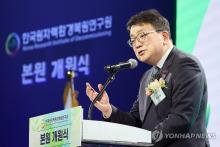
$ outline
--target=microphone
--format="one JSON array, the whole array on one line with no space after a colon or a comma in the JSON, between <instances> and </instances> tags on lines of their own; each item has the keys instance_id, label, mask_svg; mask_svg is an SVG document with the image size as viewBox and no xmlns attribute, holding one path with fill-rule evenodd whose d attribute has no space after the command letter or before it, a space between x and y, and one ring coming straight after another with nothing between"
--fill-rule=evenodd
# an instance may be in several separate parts
<instances>
[{"instance_id":1,"label":"microphone","mask_svg":"<svg viewBox=\"0 0 220 147\"><path fill-rule=\"evenodd\" d=\"M110 73L110 75L104 85L102 89L95 98L90 105L88 113L88 119L91 120L92 120L92 111L96 102L100 100L104 92L107 87L115 78L116 73L121 69L133 69L137 67L138 63L135 59L130 59L126 62L121 62L117 64L113 65L108 65L104 67L105 70Z\"/></svg>"},{"instance_id":2,"label":"microphone","mask_svg":"<svg viewBox=\"0 0 220 147\"><path fill-rule=\"evenodd\" d=\"M104 67L105 70L109 72L116 72L122 69L132 69L136 68L138 64L137 60L130 58L132 59L130 59L126 62L119 62L118 64L112 65L108 65Z\"/></svg>"}]
</instances>

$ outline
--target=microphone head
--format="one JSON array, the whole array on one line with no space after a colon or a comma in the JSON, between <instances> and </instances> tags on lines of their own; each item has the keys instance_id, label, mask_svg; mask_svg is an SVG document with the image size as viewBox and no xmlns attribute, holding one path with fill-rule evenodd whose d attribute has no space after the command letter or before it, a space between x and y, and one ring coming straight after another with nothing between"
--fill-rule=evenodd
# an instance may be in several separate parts
<instances>
[{"instance_id":1,"label":"microphone head","mask_svg":"<svg viewBox=\"0 0 220 147\"><path fill-rule=\"evenodd\" d=\"M137 60L136 60L132 58L127 61L130 63L130 69L133 69L137 67L138 65L138 64Z\"/></svg>"}]
</instances>

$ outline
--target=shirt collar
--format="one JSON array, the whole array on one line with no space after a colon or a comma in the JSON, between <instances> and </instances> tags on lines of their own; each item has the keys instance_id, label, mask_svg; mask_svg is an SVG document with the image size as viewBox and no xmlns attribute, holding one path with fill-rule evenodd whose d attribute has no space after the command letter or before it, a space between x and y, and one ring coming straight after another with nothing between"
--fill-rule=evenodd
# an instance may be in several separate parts
<instances>
[{"instance_id":1,"label":"shirt collar","mask_svg":"<svg viewBox=\"0 0 220 147\"><path fill-rule=\"evenodd\" d=\"M156 66L160 68L160 70L163 66L168 56L172 50L173 48L173 46L171 46L165 53L159 61Z\"/></svg>"}]
</instances>

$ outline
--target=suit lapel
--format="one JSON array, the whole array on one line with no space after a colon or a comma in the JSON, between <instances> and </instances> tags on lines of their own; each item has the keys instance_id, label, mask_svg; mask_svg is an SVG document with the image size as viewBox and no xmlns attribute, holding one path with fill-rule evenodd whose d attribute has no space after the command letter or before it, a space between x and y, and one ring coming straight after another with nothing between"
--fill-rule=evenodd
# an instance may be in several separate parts
<instances>
[{"instance_id":1,"label":"suit lapel","mask_svg":"<svg viewBox=\"0 0 220 147\"><path fill-rule=\"evenodd\" d=\"M141 87L139 91L139 111L141 120L143 121L146 114L148 108L151 102L151 100L146 94L146 93L145 89L150 82L152 73L153 72L153 68L151 68L149 72L145 74L141 83L140 87Z\"/></svg>"},{"instance_id":2,"label":"suit lapel","mask_svg":"<svg viewBox=\"0 0 220 147\"><path fill-rule=\"evenodd\" d=\"M162 71L168 71L169 67L173 62L174 57L176 50L176 48L174 47L168 56L161 70Z\"/></svg>"},{"instance_id":3,"label":"suit lapel","mask_svg":"<svg viewBox=\"0 0 220 147\"><path fill-rule=\"evenodd\" d=\"M145 91L143 91L145 92L141 91L142 90L138 91L142 93L141 97L143 98L143 99L139 101L140 117L143 122L145 118L145 117L147 114L149 110L150 106L152 102L150 97L146 96ZM169 67L172 63L175 55L176 49L175 47L174 47L167 58L161 70L163 73L163 71L167 71L164 76L165 76L164 79L165 79L167 75L170 75L169 70L168 72ZM146 80L145 79L142 83L144 87L143 89L145 90L145 89L147 86L151 81L152 73L154 69L155 68L151 68L150 73L147 75ZM170 79L170 78L171 77L167 78ZM168 80L167 82L169 82ZM139 94L140 96L140 93ZM144 93L144 96L143 94Z\"/></svg>"}]
</instances>

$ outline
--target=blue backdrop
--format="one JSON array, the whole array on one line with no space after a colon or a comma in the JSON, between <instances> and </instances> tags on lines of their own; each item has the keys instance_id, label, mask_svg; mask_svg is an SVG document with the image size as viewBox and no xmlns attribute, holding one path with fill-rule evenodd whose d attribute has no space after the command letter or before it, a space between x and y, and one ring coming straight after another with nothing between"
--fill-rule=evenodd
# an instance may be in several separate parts
<instances>
[{"instance_id":1,"label":"blue backdrop","mask_svg":"<svg viewBox=\"0 0 220 147\"><path fill-rule=\"evenodd\" d=\"M125 61L131 58L135 58L133 51L126 43L129 38L126 28L126 24L130 16L142 10L152 8L156 8L165 16L170 20L174 40L175 36L175 1L151 0L143 0L135 1L131 0L123 1L100 1L102 0L88 1L83 0L77 1L68 0L62 1L38 1L22 0L18 1L10 0L4 0L0 2L0 16L1 20L0 35L0 68L1 66L0 79L1 86L0 95L1 100L0 103L1 121L0 130L1 146L17 146L21 147L28 146L28 119L31 117L51 112L58 111L63 109L63 94L65 83L65 70L72 69L76 71L77 75L75 79L75 89L79 90L79 95L78 99L85 111L84 118L87 118L87 113L90 102L85 94L85 82L90 82L95 88L100 83L104 83L108 75L103 69L104 65L116 63L120 61ZM136 97L141 76L150 66L139 63L139 66L134 70L125 70L118 73L115 80L107 89L111 103L125 111L128 111ZM94 119L101 119L101 114L94 108Z\"/></svg>"}]
</instances>

